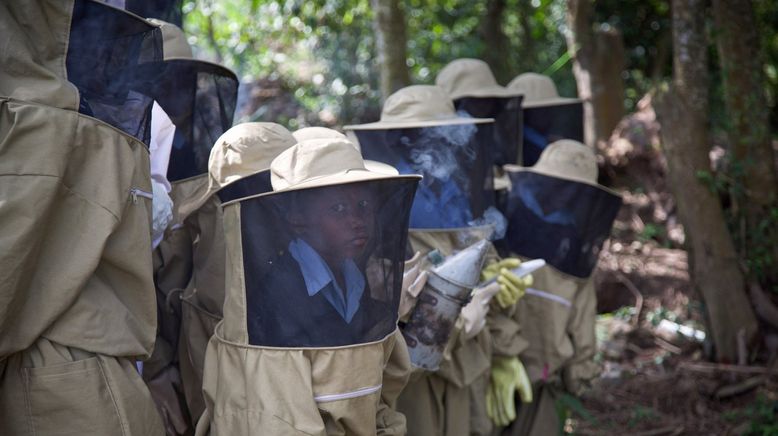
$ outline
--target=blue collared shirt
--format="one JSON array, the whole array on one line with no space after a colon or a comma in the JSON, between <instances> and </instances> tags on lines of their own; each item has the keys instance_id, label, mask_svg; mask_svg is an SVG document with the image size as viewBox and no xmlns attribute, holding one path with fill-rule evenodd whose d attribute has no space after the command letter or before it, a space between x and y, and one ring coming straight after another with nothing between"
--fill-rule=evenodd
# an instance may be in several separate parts
<instances>
[{"instance_id":1,"label":"blue collared shirt","mask_svg":"<svg viewBox=\"0 0 778 436\"><path fill-rule=\"evenodd\" d=\"M324 296L346 322L350 323L359 308L366 282L365 278L351 258L346 260L341 265L346 287L345 298L343 292L329 267L320 255L308 244L303 240L298 238L289 243L289 252L300 266L309 296L322 292Z\"/></svg>"}]
</instances>

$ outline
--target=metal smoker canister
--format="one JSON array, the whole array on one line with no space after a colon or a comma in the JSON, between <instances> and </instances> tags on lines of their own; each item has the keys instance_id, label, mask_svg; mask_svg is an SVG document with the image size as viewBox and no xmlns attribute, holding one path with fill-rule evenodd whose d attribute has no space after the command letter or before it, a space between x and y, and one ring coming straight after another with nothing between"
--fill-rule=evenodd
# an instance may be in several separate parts
<instances>
[{"instance_id":1,"label":"metal smoker canister","mask_svg":"<svg viewBox=\"0 0 778 436\"><path fill-rule=\"evenodd\" d=\"M407 343L412 365L431 371L437 370L443 357L443 353L460 312L469 299L470 294L479 281L481 270L491 244L487 240L482 240L447 258L438 266L431 270L425 286L419 295L417 303L408 322L402 331Z\"/></svg>"}]
</instances>

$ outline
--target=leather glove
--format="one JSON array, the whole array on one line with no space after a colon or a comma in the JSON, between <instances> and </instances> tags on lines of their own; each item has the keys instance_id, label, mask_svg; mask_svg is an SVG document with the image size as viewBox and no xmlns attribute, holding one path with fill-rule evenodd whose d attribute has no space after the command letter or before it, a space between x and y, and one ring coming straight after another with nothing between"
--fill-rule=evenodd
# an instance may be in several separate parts
<instances>
[{"instance_id":1,"label":"leather glove","mask_svg":"<svg viewBox=\"0 0 778 436\"><path fill-rule=\"evenodd\" d=\"M517 415L514 393L518 391L522 403L532 403L532 387L528 376L523 365L518 357L493 356L490 381L487 391L486 400L487 414L497 427L505 427L515 420Z\"/></svg>"},{"instance_id":2,"label":"leather glove","mask_svg":"<svg viewBox=\"0 0 778 436\"><path fill-rule=\"evenodd\" d=\"M474 289L472 293L472 300L461 310L461 316L464 322L464 334L466 339L473 338L479 334L486 324L486 319L489 309L490 300L501 290L500 283L494 282L485 286Z\"/></svg>"},{"instance_id":3,"label":"leather glove","mask_svg":"<svg viewBox=\"0 0 778 436\"><path fill-rule=\"evenodd\" d=\"M422 258L420 252L416 252L414 256L409 260L405 262L403 275L401 296L399 308L399 318L404 319L412 310L415 307L418 296L426 283L428 272L421 270L420 262Z\"/></svg>"},{"instance_id":4,"label":"leather glove","mask_svg":"<svg viewBox=\"0 0 778 436\"><path fill-rule=\"evenodd\" d=\"M173 204L164 185L153 179L151 180L152 188L152 242L154 250L158 246L161 241L164 234L165 230L173 218L172 213Z\"/></svg>"},{"instance_id":5,"label":"leather glove","mask_svg":"<svg viewBox=\"0 0 778 436\"><path fill-rule=\"evenodd\" d=\"M504 309L513 306L524 294L526 290L532 283L532 276L519 277L510 271L521 266L521 261L516 258L506 258L498 262L493 263L484 268L481 273L481 281L488 281L496 278L496 282L500 284L500 292L496 295L496 299L500 307Z\"/></svg>"}]
</instances>

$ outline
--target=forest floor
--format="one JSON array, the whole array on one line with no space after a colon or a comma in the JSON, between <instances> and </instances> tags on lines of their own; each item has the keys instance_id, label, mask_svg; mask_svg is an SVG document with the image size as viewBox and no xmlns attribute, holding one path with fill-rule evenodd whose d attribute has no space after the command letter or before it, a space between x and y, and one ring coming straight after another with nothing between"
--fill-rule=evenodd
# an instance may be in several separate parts
<instances>
[{"instance_id":1,"label":"forest floor","mask_svg":"<svg viewBox=\"0 0 778 436\"><path fill-rule=\"evenodd\" d=\"M615 224L612 237L604 248L594 277L598 294L598 359L604 369L601 375L573 407L567 407L566 433L582 435L629 434L633 436L666 435L778 435L778 365L766 363L764 358L745 365L710 364L710 345L702 337L704 333L703 307L690 282L687 264L687 254L683 249L683 229L675 218L675 205L665 183L666 165L658 148L658 129L649 100L644 98L638 112L622 121L610 141L599 147L601 182L618 190L624 197L624 204ZM673 332L679 328L687 334Z\"/></svg>"}]
</instances>

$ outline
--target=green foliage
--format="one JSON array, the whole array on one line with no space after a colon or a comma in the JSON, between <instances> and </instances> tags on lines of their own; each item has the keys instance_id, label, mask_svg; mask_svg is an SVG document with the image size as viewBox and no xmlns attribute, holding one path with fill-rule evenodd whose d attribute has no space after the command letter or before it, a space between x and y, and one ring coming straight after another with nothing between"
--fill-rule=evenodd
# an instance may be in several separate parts
<instances>
[{"instance_id":1,"label":"green foliage","mask_svg":"<svg viewBox=\"0 0 778 436\"><path fill-rule=\"evenodd\" d=\"M663 306L660 306L655 309L647 312L646 315L646 319L651 325L655 327L659 325L662 320L666 319L670 321L675 322L678 317L676 313L670 310Z\"/></svg>"},{"instance_id":2,"label":"green foliage","mask_svg":"<svg viewBox=\"0 0 778 436\"><path fill-rule=\"evenodd\" d=\"M187 0L184 5L184 27L199 56L221 63L235 70L244 82L264 78L281 81L286 89L293 90L295 100L309 113L319 114L319 122L343 124L375 120L380 112L379 72L376 60L372 12L369 0ZM443 0L408 0L404 3L408 40L408 63L414 83L433 83L437 72L450 61L462 57L481 57L488 48L484 46L479 31L487 1ZM541 72L549 70L562 95L575 95L575 85L563 35L565 0L507 0L503 21L503 29L509 41L508 63L515 74L503 79L503 84L519 73L530 71ZM254 115L275 121L271 114L258 113ZM548 70L559 59L555 69Z\"/></svg>"},{"instance_id":3,"label":"green foliage","mask_svg":"<svg viewBox=\"0 0 778 436\"><path fill-rule=\"evenodd\" d=\"M559 393L555 402L555 406L559 420L558 426L559 429L558 434L565 434L565 429L566 421L573 416L577 416L587 422L594 424L598 424L598 421L595 416L591 414L577 397L565 392Z\"/></svg>"},{"instance_id":4,"label":"green foliage","mask_svg":"<svg viewBox=\"0 0 778 436\"><path fill-rule=\"evenodd\" d=\"M594 3L595 21L604 27L611 26L622 32L627 58L627 64L624 72L625 88L625 108L629 111L633 110L638 100L661 81L669 78L672 72L672 33L669 0L601 0Z\"/></svg>"},{"instance_id":5,"label":"green foliage","mask_svg":"<svg viewBox=\"0 0 778 436\"><path fill-rule=\"evenodd\" d=\"M653 223L646 223L641 233L637 235L638 240L645 243L652 240L659 241L667 240L667 232L664 226Z\"/></svg>"},{"instance_id":6,"label":"green foliage","mask_svg":"<svg viewBox=\"0 0 778 436\"><path fill-rule=\"evenodd\" d=\"M625 321L629 321L633 318L636 313L636 310L634 306L623 306L613 312L613 317Z\"/></svg>"},{"instance_id":7,"label":"green foliage","mask_svg":"<svg viewBox=\"0 0 778 436\"><path fill-rule=\"evenodd\" d=\"M376 115L379 103L378 76L373 54L372 14L368 0L319 0L313 1L293 0L279 1L257 0L191 0L184 5L185 18L184 25L191 42L200 50L200 54L236 70L243 82L261 78L280 80L293 92L295 100L309 113L317 114L330 113L321 122L334 122L335 117L348 121L361 121L360 115L373 119Z\"/></svg>"},{"instance_id":8,"label":"green foliage","mask_svg":"<svg viewBox=\"0 0 778 436\"><path fill-rule=\"evenodd\" d=\"M760 43L764 54L764 59L768 105L770 109L770 117L771 131L774 132L778 131L778 9L775 0L754 0L753 4L759 26L759 31L761 39Z\"/></svg>"}]
</instances>

